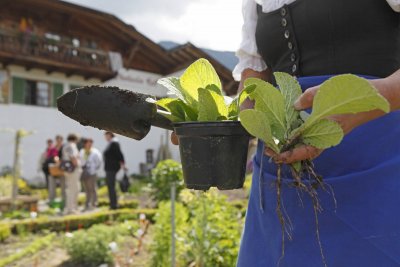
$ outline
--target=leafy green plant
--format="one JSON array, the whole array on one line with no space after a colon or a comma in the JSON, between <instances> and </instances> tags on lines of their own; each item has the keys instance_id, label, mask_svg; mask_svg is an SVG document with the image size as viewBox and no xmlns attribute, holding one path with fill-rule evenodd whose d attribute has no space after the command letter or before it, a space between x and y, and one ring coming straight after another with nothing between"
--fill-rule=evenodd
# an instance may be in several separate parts
<instances>
[{"instance_id":1,"label":"leafy green plant","mask_svg":"<svg viewBox=\"0 0 400 267\"><path fill-rule=\"evenodd\" d=\"M5 223L0 223L0 242L4 242L11 234L11 228L9 224Z\"/></svg>"},{"instance_id":2,"label":"leafy green plant","mask_svg":"<svg viewBox=\"0 0 400 267\"><path fill-rule=\"evenodd\" d=\"M109 246L110 242L117 242L118 230L117 228L103 225L96 225L87 230L77 231L66 237L64 243L67 251L71 258L72 262L86 266L97 266L103 263L112 263L113 261L112 252Z\"/></svg>"},{"instance_id":3,"label":"leafy green plant","mask_svg":"<svg viewBox=\"0 0 400 267\"><path fill-rule=\"evenodd\" d=\"M82 230L76 231L67 235L64 240L64 244L71 259L75 263L81 264L84 266L97 266L103 263L113 263L112 249L113 250L111 243L115 242L117 244L121 243L126 237L134 235L139 228L138 222L125 222L110 226L106 225L96 225L87 230Z\"/></svg>"},{"instance_id":4,"label":"leafy green plant","mask_svg":"<svg viewBox=\"0 0 400 267\"><path fill-rule=\"evenodd\" d=\"M181 164L173 160L169 160L160 161L154 169L152 170L150 187L152 188L151 194L157 201L168 200L170 199L171 182L176 182L176 189L177 195L184 187L183 176Z\"/></svg>"},{"instance_id":5,"label":"leafy green plant","mask_svg":"<svg viewBox=\"0 0 400 267\"><path fill-rule=\"evenodd\" d=\"M235 266L238 252L241 230L242 215L241 211L232 204L227 201L226 196L220 194L215 190L211 190L206 193L202 192L195 193L186 191L187 194L195 194L187 204L190 215L189 222L191 226L187 235L187 257L191 262L191 266L201 267L206 266L224 267Z\"/></svg>"},{"instance_id":6,"label":"leafy green plant","mask_svg":"<svg viewBox=\"0 0 400 267\"><path fill-rule=\"evenodd\" d=\"M55 236L54 232L43 237L35 239L35 240L26 247L20 250L19 251L8 256L0 259L0 267L7 266L8 266L12 263L20 259L29 255L33 255L42 249L49 246L52 242L56 235Z\"/></svg>"},{"instance_id":7,"label":"leafy green plant","mask_svg":"<svg viewBox=\"0 0 400 267\"><path fill-rule=\"evenodd\" d=\"M117 210L106 210L88 214L72 215L61 217L41 217L34 219L29 219L14 221L9 224L13 233L18 233L39 232L45 230L57 232L71 231L83 228L86 229L96 224L108 222L130 220L137 220L142 212L152 222L156 211L153 209L121 209Z\"/></svg>"},{"instance_id":8,"label":"leafy green plant","mask_svg":"<svg viewBox=\"0 0 400 267\"><path fill-rule=\"evenodd\" d=\"M158 267L171 266L171 227L171 202L167 201L162 201L159 205L155 219L153 240L150 247L152 254L151 267ZM188 209L180 203L175 204L176 244L176 266L186 266L187 260L185 256L186 250L187 248L185 244L189 227L188 222Z\"/></svg>"},{"instance_id":9,"label":"leafy green plant","mask_svg":"<svg viewBox=\"0 0 400 267\"><path fill-rule=\"evenodd\" d=\"M250 85L243 90L237 97L233 99L222 94L222 84L213 66L205 59L201 58L189 66L180 78L174 77L162 78L157 82L168 89L168 94L174 95L177 98L165 98L157 101L151 100L164 110L157 111L173 122L196 121L211 121L238 120L239 108L248 95L256 86Z\"/></svg>"},{"instance_id":10,"label":"leafy green plant","mask_svg":"<svg viewBox=\"0 0 400 267\"><path fill-rule=\"evenodd\" d=\"M313 109L311 113L296 111L293 106L294 102L303 92L295 78L287 74L278 72L274 74L278 89L272 85L259 79L252 78L245 80L245 86L256 85L255 89L248 96L255 101L255 109L245 110L240 113L240 121L249 133L263 141L267 147L278 154L302 145L310 145L320 149L326 149L339 144L343 138L344 134L339 124L329 118L333 115L348 114L380 109L385 112L389 112L389 104L367 80L350 74L340 75L331 78L322 84L316 94L313 101ZM317 227L316 235L320 245L322 258L324 259L319 238L317 212L322 211L317 196L317 188L320 187L325 190L330 189L323 181L321 176L316 174L311 160L306 160L289 165L294 179L293 184L297 189L304 192L312 198ZM276 183L277 193L277 213L282 226L282 242L285 238L286 221L290 221L282 214L281 199L281 164L277 164L277 179ZM304 183L303 178L310 179L310 183ZM285 251L282 247L282 256Z\"/></svg>"},{"instance_id":11,"label":"leafy green plant","mask_svg":"<svg viewBox=\"0 0 400 267\"><path fill-rule=\"evenodd\" d=\"M211 190L206 193L184 189L179 196L180 202L176 203L175 209L176 237L176 254L177 266L185 266L202 267L206 266L227 267L234 266L238 253L239 243L243 216L241 210L234 204L228 202L226 196L218 193L217 190ZM171 264L170 260L171 250L171 211L170 202L162 202L159 206L154 227L154 237L151 247L152 253L152 267L167 266Z\"/></svg>"}]
</instances>

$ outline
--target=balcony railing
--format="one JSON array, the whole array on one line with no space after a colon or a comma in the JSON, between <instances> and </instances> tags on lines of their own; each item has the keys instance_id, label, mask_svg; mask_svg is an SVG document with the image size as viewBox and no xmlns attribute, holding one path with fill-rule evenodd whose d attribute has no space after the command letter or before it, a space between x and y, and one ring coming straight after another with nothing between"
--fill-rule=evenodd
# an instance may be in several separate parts
<instances>
[{"instance_id":1,"label":"balcony railing","mask_svg":"<svg viewBox=\"0 0 400 267\"><path fill-rule=\"evenodd\" d=\"M112 72L109 57L106 51L91 48L79 47L60 41L53 40L43 36L39 36L30 33L16 32L11 32L0 29L0 52L6 52L18 56L33 57L38 60L42 59L51 65L49 61L54 61L58 65L63 64L71 66L71 64L76 66L77 69L87 68L94 69L104 72Z\"/></svg>"}]
</instances>

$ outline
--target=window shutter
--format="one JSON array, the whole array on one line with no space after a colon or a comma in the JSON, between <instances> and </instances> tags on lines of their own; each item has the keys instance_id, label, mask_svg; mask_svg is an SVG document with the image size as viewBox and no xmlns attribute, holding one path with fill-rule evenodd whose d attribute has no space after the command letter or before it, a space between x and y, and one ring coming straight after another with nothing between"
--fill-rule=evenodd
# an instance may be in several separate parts
<instances>
[{"instance_id":1,"label":"window shutter","mask_svg":"<svg viewBox=\"0 0 400 267\"><path fill-rule=\"evenodd\" d=\"M17 77L13 77L12 82L12 102L14 103L21 104L25 104L25 96L26 84L25 79Z\"/></svg>"},{"instance_id":2,"label":"window shutter","mask_svg":"<svg viewBox=\"0 0 400 267\"><path fill-rule=\"evenodd\" d=\"M53 83L53 104L52 102L53 107L57 107L57 98L64 94L64 85L61 83Z\"/></svg>"}]
</instances>

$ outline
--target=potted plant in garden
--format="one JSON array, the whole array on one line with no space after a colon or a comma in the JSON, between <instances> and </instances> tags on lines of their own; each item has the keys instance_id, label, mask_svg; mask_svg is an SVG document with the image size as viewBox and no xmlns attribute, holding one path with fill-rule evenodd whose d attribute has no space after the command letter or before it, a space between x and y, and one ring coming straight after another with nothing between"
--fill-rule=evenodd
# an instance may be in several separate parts
<instances>
[{"instance_id":1,"label":"potted plant in garden","mask_svg":"<svg viewBox=\"0 0 400 267\"><path fill-rule=\"evenodd\" d=\"M205 59L199 59L188 67L180 78L172 77L159 79L158 83L166 87L175 98L164 98L157 101L151 99L147 101L155 103L159 108L157 112L173 122L173 127L179 141L179 146L185 183L189 189L206 190L213 186L221 190L242 188L245 175L248 146L250 136L238 120L239 107L257 85L249 85L235 98L223 96L221 82L216 72L210 63Z\"/></svg>"}]
</instances>

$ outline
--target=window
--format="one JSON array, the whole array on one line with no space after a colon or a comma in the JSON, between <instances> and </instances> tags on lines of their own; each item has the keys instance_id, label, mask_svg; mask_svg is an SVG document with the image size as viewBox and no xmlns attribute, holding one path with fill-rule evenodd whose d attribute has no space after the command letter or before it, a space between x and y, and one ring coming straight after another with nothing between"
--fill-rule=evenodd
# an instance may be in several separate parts
<instances>
[{"instance_id":1,"label":"window","mask_svg":"<svg viewBox=\"0 0 400 267\"><path fill-rule=\"evenodd\" d=\"M45 106L43 107L49 106L50 100L50 84L45 82L40 82L28 80L25 81L26 84L25 91L25 99L24 103L30 105Z\"/></svg>"},{"instance_id":2,"label":"window","mask_svg":"<svg viewBox=\"0 0 400 267\"><path fill-rule=\"evenodd\" d=\"M56 106L56 99L63 94L63 84L59 83L54 83L52 84L48 82L31 80L23 79L24 78L13 77L13 95L12 100L13 103L30 105L43 106L43 107Z\"/></svg>"},{"instance_id":3,"label":"window","mask_svg":"<svg viewBox=\"0 0 400 267\"><path fill-rule=\"evenodd\" d=\"M49 83L43 82L39 82L30 80L26 80L25 83L25 104L31 105L44 106L49 106L50 98L50 87Z\"/></svg>"}]
</instances>

